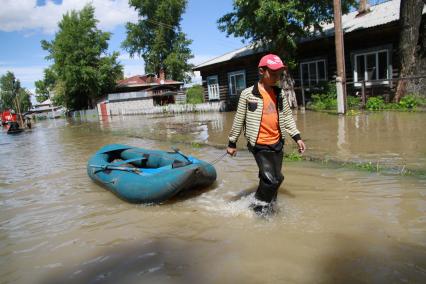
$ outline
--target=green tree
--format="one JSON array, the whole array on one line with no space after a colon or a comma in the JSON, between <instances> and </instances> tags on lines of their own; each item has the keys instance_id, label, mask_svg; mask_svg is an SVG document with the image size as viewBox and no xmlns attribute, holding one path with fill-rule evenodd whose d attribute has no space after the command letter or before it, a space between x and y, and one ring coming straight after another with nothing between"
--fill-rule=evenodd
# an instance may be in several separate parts
<instances>
[{"instance_id":1,"label":"green tree","mask_svg":"<svg viewBox=\"0 0 426 284\"><path fill-rule=\"evenodd\" d=\"M36 89L35 91L37 95L36 96L36 101L40 103L48 99L50 94L53 90L54 87L56 83L56 79L57 75L54 72L52 68L46 68L44 71L44 76L43 80L39 80L35 82Z\"/></svg>"},{"instance_id":2,"label":"green tree","mask_svg":"<svg viewBox=\"0 0 426 284\"><path fill-rule=\"evenodd\" d=\"M25 88L21 88L17 94L17 99L19 103L20 109L21 112L24 113L30 109L32 105L31 100L31 95L30 91Z\"/></svg>"},{"instance_id":3,"label":"green tree","mask_svg":"<svg viewBox=\"0 0 426 284\"><path fill-rule=\"evenodd\" d=\"M154 73L159 77L162 70L167 78L179 81L190 81L190 74L193 65L188 62L193 56L189 47L192 41L187 39L180 26L181 16L185 9L187 2L186 0L129 0L129 4L137 10L140 18L138 23L126 23L127 35L126 40L122 43L122 47L129 52L130 56L138 55L145 60L145 73Z\"/></svg>"},{"instance_id":4,"label":"green tree","mask_svg":"<svg viewBox=\"0 0 426 284\"><path fill-rule=\"evenodd\" d=\"M331 23L333 20L333 0L306 0L302 1L292 0L234 0L233 11L225 15L218 20L218 26L220 30L227 33L227 36L232 35L243 38L254 44L255 48L264 48L281 56L289 62L294 62L293 57L296 50L296 44L298 39L312 35L315 33L322 32L321 23ZM342 0L342 11L347 13L351 6L355 5L356 0Z\"/></svg>"},{"instance_id":5,"label":"green tree","mask_svg":"<svg viewBox=\"0 0 426 284\"><path fill-rule=\"evenodd\" d=\"M0 77L0 96L1 106L2 110L7 109L12 109L18 112L19 110L22 112L28 111L31 107L30 92L24 88L22 88L19 80L15 76L12 72L8 71L6 74ZM19 109L16 108L18 103Z\"/></svg>"},{"instance_id":6,"label":"green tree","mask_svg":"<svg viewBox=\"0 0 426 284\"><path fill-rule=\"evenodd\" d=\"M15 76L12 72L8 71L7 70L6 74L0 77L0 97L2 104L2 109L16 109L16 107L14 101L14 91L16 87L20 88L20 82L16 80Z\"/></svg>"},{"instance_id":7,"label":"green tree","mask_svg":"<svg viewBox=\"0 0 426 284\"><path fill-rule=\"evenodd\" d=\"M200 85L195 85L187 89L186 93L187 97L187 103L192 104L196 104L205 102L204 101L204 90L202 86Z\"/></svg>"},{"instance_id":8,"label":"green tree","mask_svg":"<svg viewBox=\"0 0 426 284\"><path fill-rule=\"evenodd\" d=\"M123 68L117 61L118 53L107 54L108 42L110 38L110 33L99 30L96 26L98 21L94 17L94 9L91 5L87 5L80 11L72 11L64 15L59 25L59 30L56 34L54 40L50 42L44 40L41 42L43 49L47 50L50 54L46 57L54 62L50 68L55 76L55 84L61 84L60 88L62 92L60 100L62 104L71 109L84 109L93 107L96 100L107 92L112 90L117 79L122 78ZM40 91L51 88L45 77L43 85L40 85Z\"/></svg>"},{"instance_id":9,"label":"green tree","mask_svg":"<svg viewBox=\"0 0 426 284\"><path fill-rule=\"evenodd\" d=\"M426 59L426 22L422 20L422 12L425 6L425 1L419 0L401 0L400 7L400 18L399 23L401 30L399 40L399 53L401 69L400 72L400 77L407 77L415 75L425 75ZM404 80L398 81L394 101L399 102L402 97L406 95L407 90L416 90L417 92L425 94L426 80L424 79L419 82Z\"/></svg>"}]
</instances>

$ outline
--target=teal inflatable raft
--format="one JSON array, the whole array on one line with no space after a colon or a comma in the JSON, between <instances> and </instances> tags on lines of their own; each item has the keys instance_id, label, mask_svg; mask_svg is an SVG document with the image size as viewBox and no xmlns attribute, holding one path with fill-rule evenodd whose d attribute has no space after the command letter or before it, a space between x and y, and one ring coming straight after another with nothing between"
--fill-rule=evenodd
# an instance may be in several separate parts
<instances>
[{"instance_id":1,"label":"teal inflatable raft","mask_svg":"<svg viewBox=\"0 0 426 284\"><path fill-rule=\"evenodd\" d=\"M183 190L187 190L210 186L216 179L216 170L211 164L197 159L193 157L184 155L176 149L172 152L156 150L150 150L117 144L112 144L103 147L90 158L87 165L87 172L91 179L105 187L123 199L133 203L158 203L167 200Z\"/></svg>"}]
</instances>

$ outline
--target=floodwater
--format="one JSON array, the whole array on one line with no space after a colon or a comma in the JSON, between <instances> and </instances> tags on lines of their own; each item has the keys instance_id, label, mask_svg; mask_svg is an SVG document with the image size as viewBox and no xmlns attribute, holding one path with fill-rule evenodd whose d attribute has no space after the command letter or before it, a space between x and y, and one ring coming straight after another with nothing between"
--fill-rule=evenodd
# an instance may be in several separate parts
<instances>
[{"instance_id":1,"label":"floodwater","mask_svg":"<svg viewBox=\"0 0 426 284\"><path fill-rule=\"evenodd\" d=\"M82 121L57 120L37 122L32 130L16 136L0 134L0 283L424 283L426 278L426 179L424 175L400 175L395 172L373 172L309 161L285 162L284 169L285 180L278 195L278 214L270 219L258 218L248 209L257 183L257 168L251 155L244 147L244 138L239 143L240 150L235 158L226 157L215 164L218 174L217 182L209 188L182 195L162 205L137 205L124 202L89 179L85 168L88 157L105 144L120 143L147 148L169 150L171 146L177 146L185 153L210 162L222 155L234 113L207 113L169 116L128 116L102 120ZM426 137L424 127L426 113L405 113L387 112L345 117L309 112L296 114L297 123L308 146L306 155L326 160L372 162L398 169L411 168L422 174L426 167ZM288 138L286 152L293 152L292 142Z\"/></svg>"}]
</instances>

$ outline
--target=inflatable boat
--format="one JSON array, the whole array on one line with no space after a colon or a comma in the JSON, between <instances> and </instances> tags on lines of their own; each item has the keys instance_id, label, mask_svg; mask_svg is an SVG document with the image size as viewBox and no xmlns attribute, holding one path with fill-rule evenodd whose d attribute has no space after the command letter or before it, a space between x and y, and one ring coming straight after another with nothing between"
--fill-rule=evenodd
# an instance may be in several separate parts
<instances>
[{"instance_id":1,"label":"inflatable boat","mask_svg":"<svg viewBox=\"0 0 426 284\"><path fill-rule=\"evenodd\" d=\"M186 156L176 149L172 152L168 152L159 150L151 150L123 145L117 144L111 144L103 147L90 158L87 165L87 172L90 178L114 193L121 198L132 203L160 203L174 196L184 190L189 190L196 188L206 187L212 184L216 179L216 171L214 167L208 163L190 156Z\"/></svg>"}]
</instances>

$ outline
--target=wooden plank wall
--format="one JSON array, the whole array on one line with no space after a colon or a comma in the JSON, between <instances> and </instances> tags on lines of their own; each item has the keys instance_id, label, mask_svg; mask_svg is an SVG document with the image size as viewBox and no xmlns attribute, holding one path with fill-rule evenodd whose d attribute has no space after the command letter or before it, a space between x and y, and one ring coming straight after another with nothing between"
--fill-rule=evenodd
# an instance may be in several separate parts
<instances>
[{"instance_id":1,"label":"wooden plank wall","mask_svg":"<svg viewBox=\"0 0 426 284\"><path fill-rule=\"evenodd\" d=\"M202 70L202 78L203 82L204 92L205 101L208 101L208 97L207 84L206 79L210 76L216 75L218 76L220 95L220 100L229 100L229 94L228 73L241 70L245 70L246 82L246 87L252 86L256 82L258 81L258 70L257 66L258 62L263 54L258 54L244 57L239 59L210 66L207 68Z\"/></svg>"},{"instance_id":2,"label":"wooden plank wall","mask_svg":"<svg viewBox=\"0 0 426 284\"><path fill-rule=\"evenodd\" d=\"M399 34L400 28L398 22L394 22L382 26L378 26L351 32L345 35L345 50L346 76L347 82L353 82L353 68L354 64L353 52L361 52L380 47L386 48L389 47L392 51L391 55L392 73L392 78L398 78L400 69L398 56ZM207 86L205 81L208 76L214 75L218 75L220 90L220 100L230 100L228 86L228 73L233 71L246 70L246 83L247 87L253 85L258 79L257 65L259 60L265 53L258 53L260 54L251 55L205 67L201 70L206 102L208 99ZM315 59L326 59L328 81L334 81L336 74L336 65L334 37L324 37L326 38L299 44L296 56L297 62L314 60ZM367 89L368 95L383 94L388 97L392 96L395 89L396 83L392 83L390 87L386 86L374 86ZM300 65L298 64L296 68L290 72L296 82L296 87L300 87ZM354 95L361 90L356 88L349 84L348 87L348 95ZM295 91L298 95L298 101L301 102L301 88Z\"/></svg>"}]
</instances>

